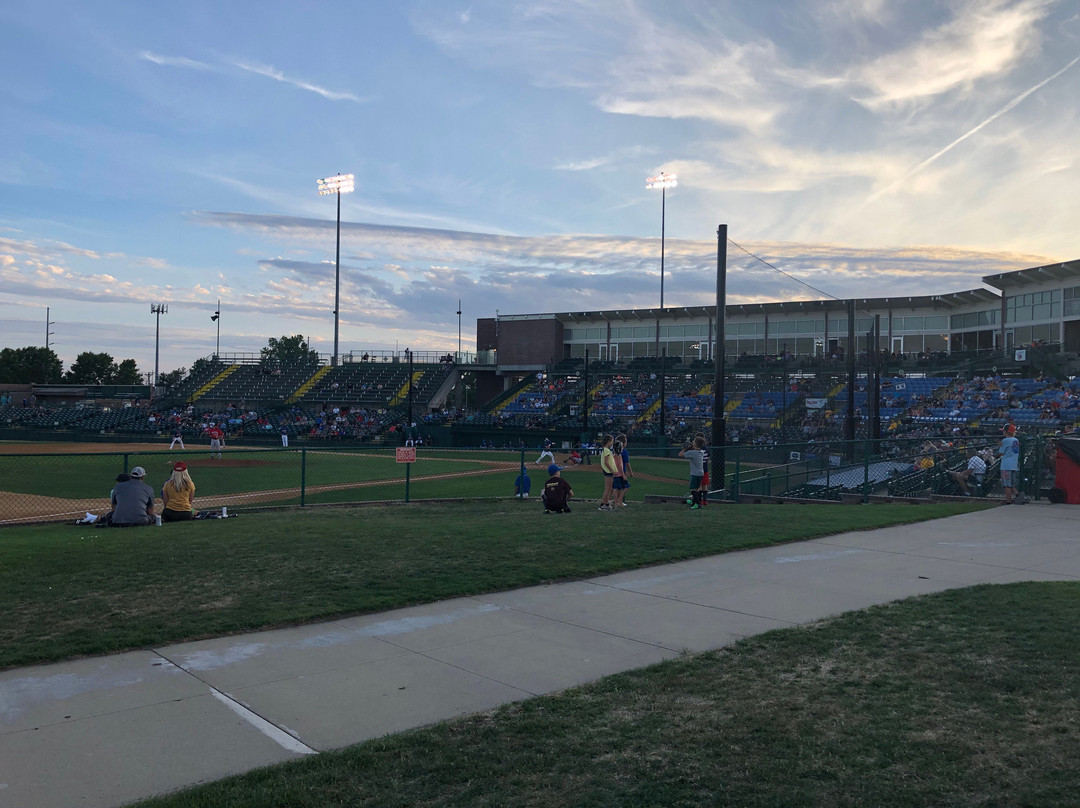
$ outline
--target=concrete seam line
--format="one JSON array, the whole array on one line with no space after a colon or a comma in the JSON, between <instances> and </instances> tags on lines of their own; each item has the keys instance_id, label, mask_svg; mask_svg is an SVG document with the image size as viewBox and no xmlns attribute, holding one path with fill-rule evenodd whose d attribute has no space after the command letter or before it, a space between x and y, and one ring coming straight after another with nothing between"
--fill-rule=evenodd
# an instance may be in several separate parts
<instances>
[{"instance_id":1,"label":"concrete seam line","mask_svg":"<svg viewBox=\"0 0 1080 808\"><path fill-rule=\"evenodd\" d=\"M258 715L232 698L213 687L209 686L212 695L242 719L287 750L301 754L317 754L316 750L312 749L277 726Z\"/></svg>"}]
</instances>

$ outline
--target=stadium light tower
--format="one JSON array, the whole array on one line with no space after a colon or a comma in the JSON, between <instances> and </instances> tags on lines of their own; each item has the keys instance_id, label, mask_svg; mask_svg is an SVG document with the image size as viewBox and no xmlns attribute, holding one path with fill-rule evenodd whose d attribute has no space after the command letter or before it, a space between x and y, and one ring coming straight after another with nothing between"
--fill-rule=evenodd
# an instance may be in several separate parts
<instances>
[{"instance_id":1,"label":"stadium light tower","mask_svg":"<svg viewBox=\"0 0 1080 808\"><path fill-rule=\"evenodd\" d=\"M662 219L661 242L660 309L664 310L664 267L666 208L666 190L677 186L677 175L661 172L655 176L647 178L646 188L651 190L659 188L662 192Z\"/></svg>"},{"instance_id":2,"label":"stadium light tower","mask_svg":"<svg viewBox=\"0 0 1080 808\"><path fill-rule=\"evenodd\" d=\"M334 340L333 353L331 360L331 365L336 366L338 362L339 342L340 275L340 236L341 214L341 194L354 191L354 174L340 174L318 180L318 195L328 195L337 194L337 230L335 268Z\"/></svg>"},{"instance_id":3,"label":"stadium light tower","mask_svg":"<svg viewBox=\"0 0 1080 808\"><path fill-rule=\"evenodd\" d=\"M218 361L220 357L220 319L221 307L219 298L218 302L217 309L211 316L211 320L217 324L217 329L216 348L213 360Z\"/></svg>"},{"instance_id":4,"label":"stadium light tower","mask_svg":"<svg viewBox=\"0 0 1080 808\"><path fill-rule=\"evenodd\" d=\"M156 316L155 355L154 383L150 390L150 397L153 398L153 389L157 385L159 377L159 355L160 333L160 316L168 311L168 304L158 303L160 304L151 304L151 313Z\"/></svg>"},{"instance_id":5,"label":"stadium light tower","mask_svg":"<svg viewBox=\"0 0 1080 808\"><path fill-rule=\"evenodd\" d=\"M51 321L50 311L51 313L51 307L47 307L46 322L45 345L46 352L49 348L50 336L55 335L55 332L51 331L52 326L55 325L55 321Z\"/></svg>"}]
</instances>

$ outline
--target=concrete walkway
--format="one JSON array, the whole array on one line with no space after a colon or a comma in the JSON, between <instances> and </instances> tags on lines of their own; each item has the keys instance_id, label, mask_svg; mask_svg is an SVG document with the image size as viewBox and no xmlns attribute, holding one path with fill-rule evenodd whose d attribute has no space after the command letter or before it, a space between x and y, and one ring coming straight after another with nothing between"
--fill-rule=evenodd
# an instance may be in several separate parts
<instances>
[{"instance_id":1,"label":"concrete walkway","mask_svg":"<svg viewBox=\"0 0 1080 808\"><path fill-rule=\"evenodd\" d=\"M675 656L682 651L712 649L770 629L791 626L894 599L968 585L1033 580L1080 580L1080 506L1034 504L999 508L957 517L718 556L574 582L454 600L386 613L0 673L0 806L14 808L114 807L144 797L576 685ZM794 506L777 506L786 518Z\"/></svg>"}]
</instances>

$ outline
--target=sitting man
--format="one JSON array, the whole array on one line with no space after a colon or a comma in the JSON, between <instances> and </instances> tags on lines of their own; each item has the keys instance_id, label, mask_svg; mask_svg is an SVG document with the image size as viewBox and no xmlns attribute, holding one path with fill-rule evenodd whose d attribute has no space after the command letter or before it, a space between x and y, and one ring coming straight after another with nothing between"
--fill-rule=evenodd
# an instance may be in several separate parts
<instances>
[{"instance_id":1,"label":"sitting man","mask_svg":"<svg viewBox=\"0 0 1080 808\"><path fill-rule=\"evenodd\" d=\"M153 489L144 482L145 469L139 465L130 470L130 480L118 483L112 492L111 499L114 510L106 516L106 523L118 527L149 525L155 523L155 495Z\"/></svg>"},{"instance_id":2,"label":"sitting man","mask_svg":"<svg viewBox=\"0 0 1080 808\"><path fill-rule=\"evenodd\" d=\"M553 463L548 466L549 479L545 484L541 497L545 507L544 513L571 513L568 502L573 495L572 489L567 481L560 476L561 467Z\"/></svg>"},{"instance_id":3,"label":"sitting man","mask_svg":"<svg viewBox=\"0 0 1080 808\"><path fill-rule=\"evenodd\" d=\"M971 485L981 486L987 470L986 463L974 448L970 447L966 449L967 465L962 471L949 471L950 476L957 482L965 496L972 496Z\"/></svg>"}]
</instances>

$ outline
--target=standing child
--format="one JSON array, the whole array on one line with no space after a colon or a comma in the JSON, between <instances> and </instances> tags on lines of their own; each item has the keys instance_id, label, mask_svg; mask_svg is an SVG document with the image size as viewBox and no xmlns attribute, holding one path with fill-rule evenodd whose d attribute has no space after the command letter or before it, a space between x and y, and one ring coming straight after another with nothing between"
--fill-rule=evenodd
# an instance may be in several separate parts
<instances>
[{"instance_id":1,"label":"standing child","mask_svg":"<svg viewBox=\"0 0 1080 808\"><path fill-rule=\"evenodd\" d=\"M703 432L699 432L694 435L702 440L702 451L703 455L702 460L703 470L700 488L704 493L701 499L700 505L705 508L708 503L708 493L710 489L710 456L707 438Z\"/></svg>"},{"instance_id":2,"label":"standing child","mask_svg":"<svg viewBox=\"0 0 1080 808\"><path fill-rule=\"evenodd\" d=\"M612 447L612 454L615 466L615 470L612 480L612 496L611 503L613 508L620 508L620 498L623 494L625 481L622 456L622 444L616 439Z\"/></svg>"},{"instance_id":3,"label":"standing child","mask_svg":"<svg viewBox=\"0 0 1080 808\"><path fill-rule=\"evenodd\" d=\"M626 434L621 434L616 437L616 442L622 446L621 453L623 480L623 486L618 496L618 506L622 507L626 507L625 497L630 485L629 478L633 476L628 449L627 450L628 440Z\"/></svg>"},{"instance_id":4,"label":"standing child","mask_svg":"<svg viewBox=\"0 0 1080 808\"><path fill-rule=\"evenodd\" d=\"M701 485L703 474L703 454L704 438L695 436L693 443L687 443L678 455L688 460L689 464L689 477L690 499L692 509L700 509L702 496Z\"/></svg>"},{"instance_id":5,"label":"standing child","mask_svg":"<svg viewBox=\"0 0 1080 808\"><path fill-rule=\"evenodd\" d=\"M614 438L609 434L602 437L600 453L600 464L604 479L604 490L598 510L605 511L613 510L611 503L613 488L613 481L616 470L616 466L612 449Z\"/></svg>"},{"instance_id":6,"label":"standing child","mask_svg":"<svg viewBox=\"0 0 1080 808\"><path fill-rule=\"evenodd\" d=\"M1016 429L1015 424L1007 424L1003 430L1003 437L995 454L1001 455L1000 472L1005 504L1012 504L1018 495L1020 450L1019 440L1015 437Z\"/></svg>"}]
</instances>

